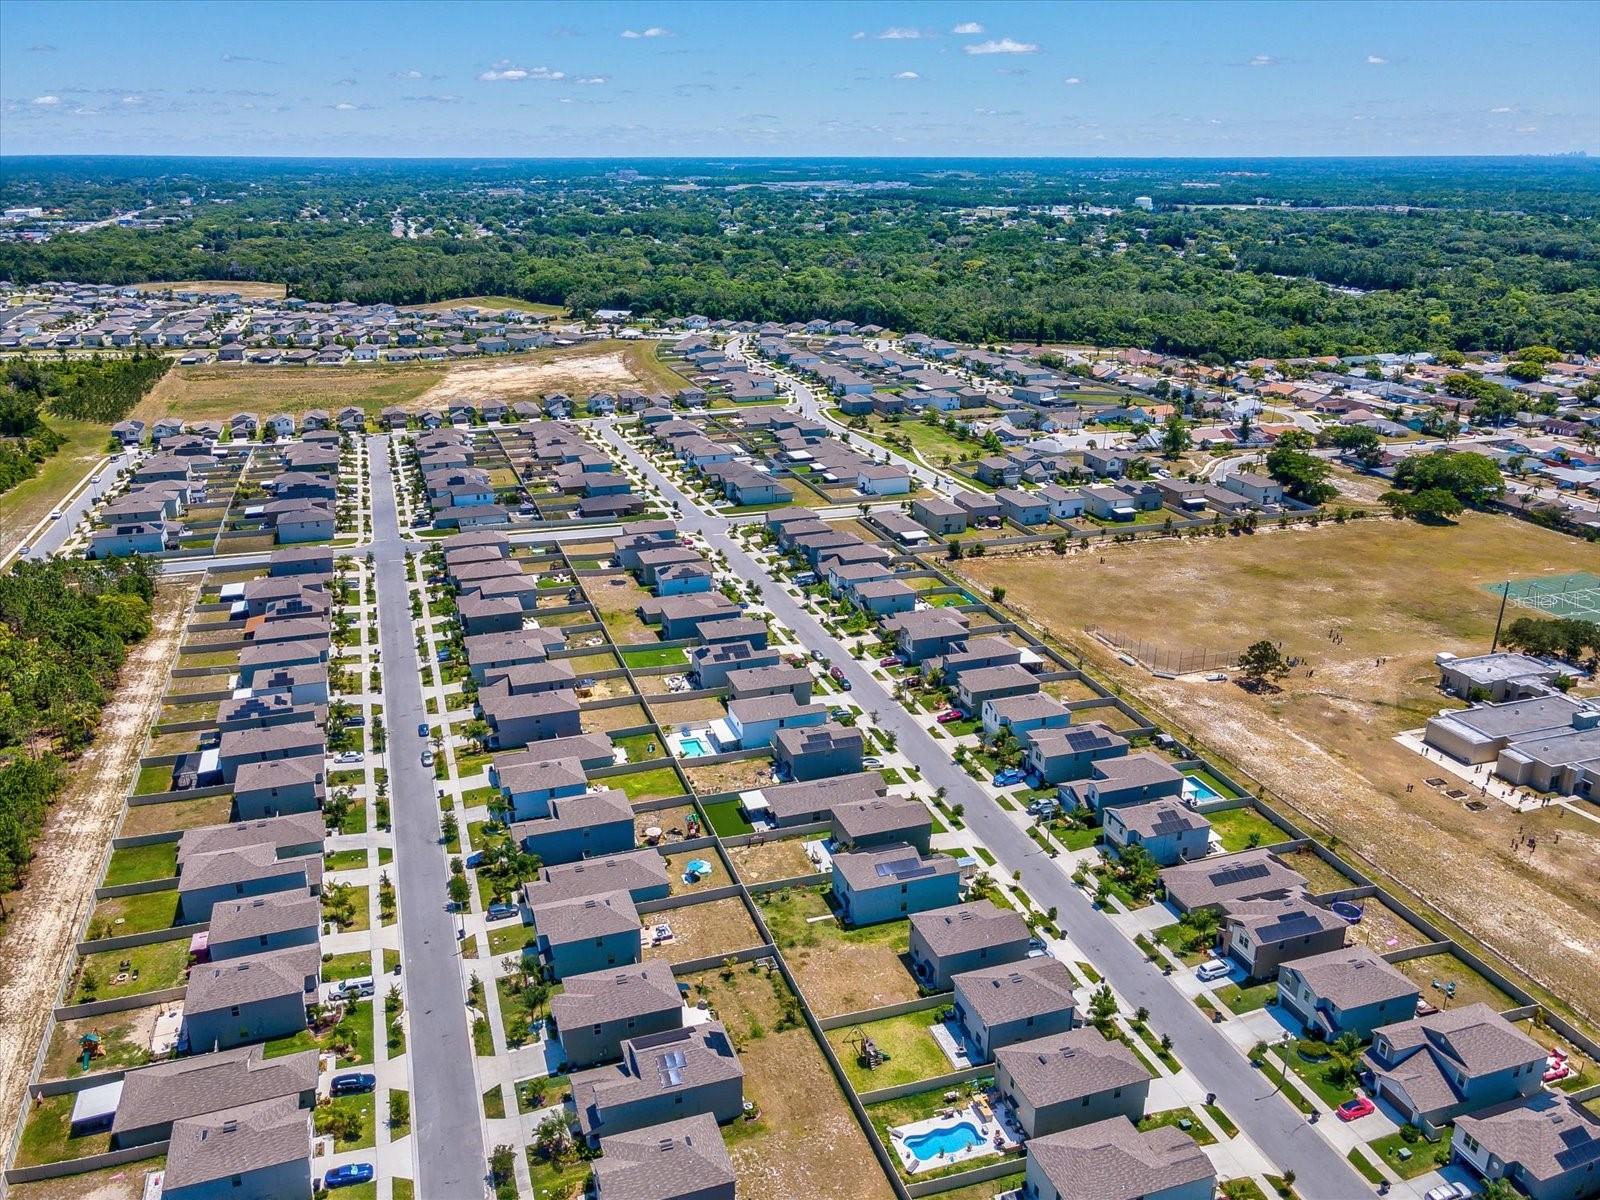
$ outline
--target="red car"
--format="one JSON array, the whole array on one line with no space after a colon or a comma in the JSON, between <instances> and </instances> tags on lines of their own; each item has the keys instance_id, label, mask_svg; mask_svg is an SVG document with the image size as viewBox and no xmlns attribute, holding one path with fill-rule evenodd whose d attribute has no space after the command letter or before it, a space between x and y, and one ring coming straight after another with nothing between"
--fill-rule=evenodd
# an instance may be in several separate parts
<instances>
[{"instance_id":1,"label":"red car","mask_svg":"<svg viewBox=\"0 0 1600 1200\"><path fill-rule=\"evenodd\" d=\"M967 717L964 711L956 708L952 708L939 715L937 719L938 723L945 724L953 723L961 721Z\"/></svg>"},{"instance_id":2,"label":"red car","mask_svg":"<svg viewBox=\"0 0 1600 1200\"><path fill-rule=\"evenodd\" d=\"M841 667L836 665L830 668L829 673L830 677L836 681L842 680L845 677Z\"/></svg>"},{"instance_id":3,"label":"red car","mask_svg":"<svg viewBox=\"0 0 1600 1200\"><path fill-rule=\"evenodd\" d=\"M903 659L896 655L890 655L880 659L878 665L882 667L897 667L903 665Z\"/></svg>"},{"instance_id":4,"label":"red car","mask_svg":"<svg viewBox=\"0 0 1600 1200\"><path fill-rule=\"evenodd\" d=\"M1545 1071L1542 1077L1544 1082L1551 1083L1559 1081L1567 1077L1570 1072L1570 1068L1565 1062L1561 1062Z\"/></svg>"},{"instance_id":5,"label":"red car","mask_svg":"<svg viewBox=\"0 0 1600 1200\"><path fill-rule=\"evenodd\" d=\"M1372 1100L1365 1097L1356 1097L1339 1106L1336 1110L1336 1115L1342 1120L1347 1122L1354 1121L1375 1111L1375 1105Z\"/></svg>"}]
</instances>

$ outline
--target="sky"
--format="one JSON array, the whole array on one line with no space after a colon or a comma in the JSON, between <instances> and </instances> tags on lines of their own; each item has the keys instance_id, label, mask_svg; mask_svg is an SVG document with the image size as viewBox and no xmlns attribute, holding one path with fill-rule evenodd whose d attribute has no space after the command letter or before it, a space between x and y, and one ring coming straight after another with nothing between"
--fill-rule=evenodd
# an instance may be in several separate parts
<instances>
[{"instance_id":1,"label":"sky","mask_svg":"<svg viewBox=\"0 0 1600 1200\"><path fill-rule=\"evenodd\" d=\"M1343 3L749 3L458 3L394 2L119 3L0 0L0 154L93 154L570 157L740 155L1162 156L1600 153L1600 3Z\"/></svg>"}]
</instances>

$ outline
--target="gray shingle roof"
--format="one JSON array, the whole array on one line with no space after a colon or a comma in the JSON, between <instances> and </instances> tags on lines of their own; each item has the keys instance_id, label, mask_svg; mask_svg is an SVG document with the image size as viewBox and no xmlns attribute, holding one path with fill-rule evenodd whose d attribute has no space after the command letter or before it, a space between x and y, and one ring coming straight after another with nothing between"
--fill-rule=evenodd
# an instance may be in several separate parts
<instances>
[{"instance_id":1,"label":"gray shingle roof","mask_svg":"<svg viewBox=\"0 0 1600 1200\"><path fill-rule=\"evenodd\" d=\"M1119 1041L1109 1040L1097 1030L1086 1025L1075 1030L1002 1047L995 1052L996 1061L1010 1076L1021 1099L1037 1108L1146 1082L1152 1077L1130 1048Z\"/></svg>"},{"instance_id":2,"label":"gray shingle roof","mask_svg":"<svg viewBox=\"0 0 1600 1200\"><path fill-rule=\"evenodd\" d=\"M176 1189L224 1179L283 1164L309 1160L312 1146L311 1111L300 1107L295 1097L284 1096L180 1120L174 1124L164 1176L164 1187Z\"/></svg>"},{"instance_id":3,"label":"gray shingle roof","mask_svg":"<svg viewBox=\"0 0 1600 1200\"><path fill-rule=\"evenodd\" d=\"M125 1076L123 1090L112 1128L113 1133L150 1127L184 1118L215 1112L226 1107L315 1090L318 1077L318 1054L311 1050L265 1061L261 1046L248 1046L164 1062L132 1071Z\"/></svg>"},{"instance_id":4,"label":"gray shingle roof","mask_svg":"<svg viewBox=\"0 0 1600 1200\"><path fill-rule=\"evenodd\" d=\"M1188 1134L1174 1126L1159 1127L1141 1134L1126 1117L1118 1117L1034 1139L1028 1143L1028 1153L1057 1190L1075 1200L1132 1200L1216 1176L1209 1159Z\"/></svg>"},{"instance_id":5,"label":"gray shingle roof","mask_svg":"<svg viewBox=\"0 0 1600 1200\"><path fill-rule=\"evenodd\" d=\"M993 1026L1032 1016L1043 1015L1077 1007L1071 974L1061 962L1049 956L956 974L952 981L958 1000L964 999L968 1010L986 1026Z\"/></svg>"},{"instance_id":6,"label":"gray shingle roof","mask_svg":"<svg viewBox=\"0 0 1600 1200\"><path fill-rule=\"evenodd\" d=\"M569 976L563 982L563 990L550 1001L550 1009L558 1027L602 1023L682 1008L683 1002L670 966L659 960Z\"/></svg>"},{"instance_id":7,"label":"gray shingle roof","mask_svg":"<svg viewBox=\"0 0 1600 1200\"><path fill-rule=\"evenodd\" d=\"M605 1200L669 1200L706 1195L708 1189L725 1188L731 1197L736 1175L714 1118L707 1113L601 1139L602 1156L592 1164L599 1195Z\"/></svg>"},{"instance_id":8,"label":"gray shingle roof","mask_svg":"<svg viewBox=\"0 0 1600 1200\"><path fill-rule=\"evenodd\" d=\"M1516 1165L1524 1175L1542 1181L1554 1181L1569 1173L1600 1169L1600 1117L1566 1097L1543 1090L1528 1098L1499 1105L1456 1119L1457 1134L1468 1134L1504 1163Z\"/></svg>"},{"instance_id":9,"label":"gray shingle roof","mask_svg":"<svg viewBox=\"0 0 1600 1200\"><path fill-rule=\"evenodd\" d=\"M1295 960L1284 968L1299 974L1317 996L1345 1011L1420 992L1418 986L1365 945L1355 945Z\"/></svg>"},{"instance_id":10,"label":"gray shingle roof","mask_svg":"<svg viewBox=\"0 0 1600 1200\"><path fill-rule=\"evenodd\" d=\"M1016 912L998 907L986 898L975 901L913 914L910 918L911 926L934 953L945 956L1029 938L1030 934L1026 924Z\"/></svg>"}]
</instances>

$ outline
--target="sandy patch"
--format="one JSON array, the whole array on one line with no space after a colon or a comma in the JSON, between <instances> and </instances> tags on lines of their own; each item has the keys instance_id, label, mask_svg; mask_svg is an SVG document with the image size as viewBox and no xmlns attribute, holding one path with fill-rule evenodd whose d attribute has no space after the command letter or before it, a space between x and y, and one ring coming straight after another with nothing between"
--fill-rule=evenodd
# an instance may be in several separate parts
<instances>
[{"instance_id":1,"label":"sandy patch","mask_svg":"<svg viewBox=\"0 0 1600 1200\"><path fill-rule=\"evenodd\" d=\"M417 399L418 408L439 407L457 401L495 398L506 400L533 398L558 391L586 395L590 392L640 386L642 382L628 366L621 351L585 357L570 357L547 362L470 362L453 366L445 378Z\"/></svg>"},{"instance_id":2,"label":"sandy patch","mask_svg":"<svg viewBox=\"0 0 1600 1200\"><path fill-rule=\"evenodd\" d=\"M129 655L93 743L72 767L69 785L52 810L28 872L28 884L6 901L10 915L0 947L0 1010L6 1014L6 1034L0 1041L0 1128L13 1128L43 1030L58 991L63 965L70 960L79 922L92 900L107 842L112 835L147 729L161 701L167 670L197 591L196 584L162 585L155 604L152 635Z\"/></svg>"}]
</instances>

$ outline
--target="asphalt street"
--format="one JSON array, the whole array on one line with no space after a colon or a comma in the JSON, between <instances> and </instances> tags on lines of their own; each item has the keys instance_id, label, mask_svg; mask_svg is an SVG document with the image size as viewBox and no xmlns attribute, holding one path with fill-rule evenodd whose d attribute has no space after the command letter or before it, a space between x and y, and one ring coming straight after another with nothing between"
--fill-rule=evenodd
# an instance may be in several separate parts
<instances>
[{"instance_id":1,"label":"asphalt street","mask_svg":"<svg viewBox=\"0 0 1600 1200\"><path fill-rule=\"evenodd\" d=\"M99 476L99 482L88 482L69 499L56 506L64 513L60 518L46 521L30 530L7 530L14 543L5 549L5 558L0 559L1 566L26 545L28 549L27 560L40 561L50 556L60 548L99 499L119 483L118 474L121 468L131 465L137 455L132 451L124 451L95 469L94 474Z\"/></svg>"},{"instance_id":2,"label":"asphalt street","mask_svg":"<svg viewBox=\"0 0 1600 1200\"><path fill-rule=\"evenodd\" d=\"M713 547L726 553L731 570L761 587L764 602L807 646L825 653L852 682L852 699L875 714L879 726L896 734L898 747L914 761L933 788L945 787L949 803L964 805L964 819L1007 872L1021 871L1021 883L1042 908L1056 908L1058 925L1119 994L1126 1008L1147 1007L1152 1028L1171 1035L1182 1061L1267 1156L1296 1175L1296 1189L1308 1200L1348 1200L1372 1191L1340 1153L1308 1127L1305 1119L1254 1069L1186 996L1182 995L1092 903L1061 868L1031 840L892 696L862 663L850 656L799 603L737 544L726 518L708 515L641 456L607 422L599 424L600 435L646 475L668 500L680 504L682 529L704 535Z\"/></svg>"},{"instance_id":3,"label":"asphalt street","mask_svg":"<svg viewBox=\"0 0 1600 1200\"><path fill-rule=\"evenodd\" d=\"M394 827L396 880L401 914L401 950L407 1010L417 1195L442 1200L474 1200L484 1195L487 1172L473 1050L466 1014L455 921L447 902L448 861L442 841L434 775L419 759L427 743L417 729L427 719L406 580L407 541L399 533L388 438L375 436L368 440L374 527L372 550L376 577L388 748L389 785Z\"/></svg>"}]
</instances>

